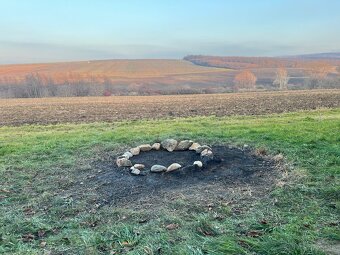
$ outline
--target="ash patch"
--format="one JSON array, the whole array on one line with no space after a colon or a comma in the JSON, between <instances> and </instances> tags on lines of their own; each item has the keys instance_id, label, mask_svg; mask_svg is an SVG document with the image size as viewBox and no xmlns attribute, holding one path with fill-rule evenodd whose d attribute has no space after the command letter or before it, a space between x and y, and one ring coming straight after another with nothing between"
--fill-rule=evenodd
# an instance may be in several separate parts
<instances>
[{"instance_id":1,"label":"ash patch","mask_svg":"<svg viewBox=\"0 0 340 255\"><path fill-rule=\"evenodd\" d=\"M123 205L133 202L141 201L147 198L161 198L170 192L183 193L198 194L206 188L215 190L218 193L229 188L251 187L255 190L263 191L268 189L273 184L278 174L273 160L252 154L250 150L246 151L236 148L231 148L224 146L212 146L216 160L210 163L205 167L201 169L197 169L193 167L184 167L184 169L171 173L152 173L148 171L153 164L159 164L167 166L175 162L185 166L192 165L193 161L201 159L199 155L192 151L181 151L169 152L162 150L145 152L133 157L133 163L140 163L146 165L145 175L139 176L135 176L131 175L128 168L117 167L115 163L115 157L111 157L109 160L92 162L92 167L101 171L91 182L95 187L96 191L102 198L101 204Z\"/></svg>"}]
</instances>

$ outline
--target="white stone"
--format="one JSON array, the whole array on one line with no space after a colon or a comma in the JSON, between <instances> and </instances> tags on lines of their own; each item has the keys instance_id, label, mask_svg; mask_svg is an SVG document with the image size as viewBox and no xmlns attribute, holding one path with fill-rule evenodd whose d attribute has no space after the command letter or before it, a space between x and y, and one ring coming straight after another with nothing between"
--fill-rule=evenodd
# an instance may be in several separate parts
<instances>
[{"instance_id":1,"label":"white stone","mask_svg":"<svg viewBox=\"0 0 340 255\"><path fill-rule=\"evenodd\" d=\"M133 167L137 169L141 170L145 168L145 165L143 164L134 164L134 166Z\"/></svg>"},{"instance_id":2,"label":"white stone","mask_svg":"<svg viewBox=\"0 0 340 255\"><path fill-rule=\"evenodd\" d=\"M171 172L176 170L182 167L181 165L177 163L174 163L172 164L168 167L166 172Z\"/></svg>"},{"instance_id":3,"label":"white stone","mask_svg":"<svg viewBox=\"0 0 340 255\"><path fill-rule=\"evenodd\" d=\"M161 144L159 143L155 143L152 145L152 149L156 150L160 150Z\"/></svg>"},{"instance_id":4,"label":"white stone","mask_svg":"<svg viewBox=\"0 0 340 255\"><path fill-rule=\"evenodd\" d=\"M130 160L125 157L119 157L118 159L117 157L116 163L118 166L119 167L128 167L132 166L132 164Z\"/></svg>"},{"instance_id":5,"label":"white stone","mask_svg":"<svg viewBox=\"0 0 340 255\"><path fill-rule=\"evenodd\" d=\"M154 165L152 166L150 171L153 172L163 172L167 170L167 167L160 165Z\"/></svg>"},{"instance_id":6,"label":"white stone","mask_svg":"<svg viewBox=\"0 0 340 255\"><path fill-rule=\"evenodd\" d=\"M202 168L203 164L201 161L196 161L192 164L195 166L199 166L197 167Z\"/></svg>"},{"instance_id":7,"label":"white stone","mask_svg":"<svg viewBox=\"0 0 340 255\"><path fill-rule=\"evenodd\" d=\"M140 175L140 170L136 168L132 167L131 172L131 174L136 175Z\"/></svg>"},{"instance_id":8,"label":"white stone","mask_svg":"<svg viewBox=\"0 0 340 255\"><path fill-rule=\"evenodd\" d=\"M211 157L213 154L211 150L207 149L206 149L201 152L201 156L204 157L206 156Z\"/></svg>"},{"instance_id":9,"label":"white stone","mask_svg":"<svg viewBox=\"0 0 340 255\"><path fill-rule=\"evenodd\" d=\"M139 146L138 146L141 152L142 151L143 152L150 151L152 148L150 144L143 144Z\"/></svg>"},{"instance_id":10,"label":"white stone","mask_svg":"<svg viewBox=\"0 0 340 255\"><path fill-rule=\"evenodd\" d=\"M195 150L196 152L197 148L201 146L199 143L193 143L189 148L189 150Z\"/></svg>"},{"instance_id":11,"label":"white stone","mask_svg":"<svg viewBox=\"0 0 340 255\"><path fill-rule=\"evenodd\" d=\"M133 155L131 152L125 152L122 156L126 157L128 159L134 156Z\"/></svg>"},{"instance_id":12,"label":"white stone","mask_svg":"<svg viewBox=\"0 0 340 255\"><path fill-rule=\"evenodd\" d=\"M211 147L210 147L206 145L202 145L204 146L199 146L195 151L197 152L195 153L200 153L205 150L207 149L212 150Z\"/></svg>"},{"instance_id":13,"label":"white stone","mask_svg":"<svg viewBox=\"0 0 340 255\"><path fill-rule=\"evenodd\" d=\"M140 152L140 148L138 147L134 147L136 148L131 148L130 151L131 154L135 156L138 155L139 155Z\"/></svg>"}]
</instances>

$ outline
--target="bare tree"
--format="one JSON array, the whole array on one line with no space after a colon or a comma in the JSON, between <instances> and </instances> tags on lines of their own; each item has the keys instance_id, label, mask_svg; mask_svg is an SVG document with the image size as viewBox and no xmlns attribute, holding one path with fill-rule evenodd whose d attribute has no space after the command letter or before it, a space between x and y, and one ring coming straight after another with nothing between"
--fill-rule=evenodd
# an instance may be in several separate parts
<instances>
[{"instance_id":1,"label":"bare tree","mask_svg":"<svg viewBox=\"0 0 340 255\"><path fill-rule=\"evenodd\" d=\"M310 78L310 84L311 88L317 88L320 84L327 76L330 73L334 70L334 67L329 64L330 63L319 61L314 61L309 63L308 63L306 67L306 72L307 74Z\"/></svg>"},{"instance_id":2,"label":"bare tree","mask_svg":"<svg viewBox=\"0 0 340 255\"><path fill-rule=\"evenodd\" d=\"M289 78L287 70L284 68L279 68L276 73L276 77L273 83L274 85L278 85L281 91L282 90L287 90L288 88L288 84Z\"/></svg>"},{"instance_id":3,"label":"bare tree","mask_svg":"<svg viewBox=\"0 0 340 255\"><path fill-rule=\"evenodd\" d=\"M25 80L24 82L26 86L27 96L31 98L35 98L42 97L43 95L43 84L41 76L37 73L35 74L29 74L25 76Z\"/></svg>"}]
</instances>

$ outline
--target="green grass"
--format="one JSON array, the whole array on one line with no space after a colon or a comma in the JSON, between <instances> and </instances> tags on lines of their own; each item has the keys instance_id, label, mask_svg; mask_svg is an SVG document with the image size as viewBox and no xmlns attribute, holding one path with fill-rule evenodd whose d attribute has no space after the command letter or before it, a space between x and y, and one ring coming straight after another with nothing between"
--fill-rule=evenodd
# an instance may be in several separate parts
<instances>
[{"instance_id":1,"label":"green grass","mask_svg":"<svg viewBox=\"0 0 340 255\"><path fill-rule=\"evenodd\" d=\"M316 244L320 241L329 245L340 243L339 225L340 221L340 109L334 109L251 117L204 117L169 120L82 124L63 124L46 126L34 125L0 128L0 207L0 254L42 254L49 251L53 254L318 254L324 254ZM94 194L84 194L83 199L75 200L64 195L72 187L78 178L92 171L89 162L115 151L119 147L125 147L168 137L189 138L208 143L248 144L255 148L264 147L272 154L283 153L293 166L287 185L275 189L245 214L237 215L231 213L231 208L219 206L211 210L198 206L185 199L177 201L165 207L160 207L156 214L152 215L146 210L137 211L129 208L102 207L94 212L89 210ZM175 223L180 226L174 230L166 230L165 225ZM223 220L215 219L217 213L223 216ZM148 218L148 222L140 223L141 218ZM252 237L246 233L259 233ZM262 224L263 218L268 223Z\"/></svg>"}]
</instances>

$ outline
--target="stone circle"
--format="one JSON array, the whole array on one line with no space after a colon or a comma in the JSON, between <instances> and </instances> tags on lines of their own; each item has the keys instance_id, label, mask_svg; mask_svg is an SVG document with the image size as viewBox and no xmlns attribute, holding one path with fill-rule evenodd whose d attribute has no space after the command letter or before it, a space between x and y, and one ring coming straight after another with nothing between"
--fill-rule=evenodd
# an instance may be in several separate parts
<instances>
[{"instance_id":1,"label":"stone circle","mask_svg":"<svg viewBox=\"0 0 340 255\"><path fill-rule=\"evenodd\" d=\"M192 166L196 167L196 169L202 168L207 164L214 159L214 155L212 150L210 146L206 145L201 145L198 143L191 140L186 140L178 141L174 139L166 139L159 143L147 144L143 144L132 148L120 156L117 157L116 161L117 167L130 167L130 173L133 175L144 175L145 165L137 162L132 164L133 157L138 155L143 152L144 153L153 150L160 150L162 149L170 152L177 151L182 151L189 150L194 151L200 155L201 160L193 162ZM174 162L168 166L164 166L160 164L153 165L149 171L152 173L168 173L176 171L180 169L185 169L186 167Z\"/></svg>"}]
</instances>

